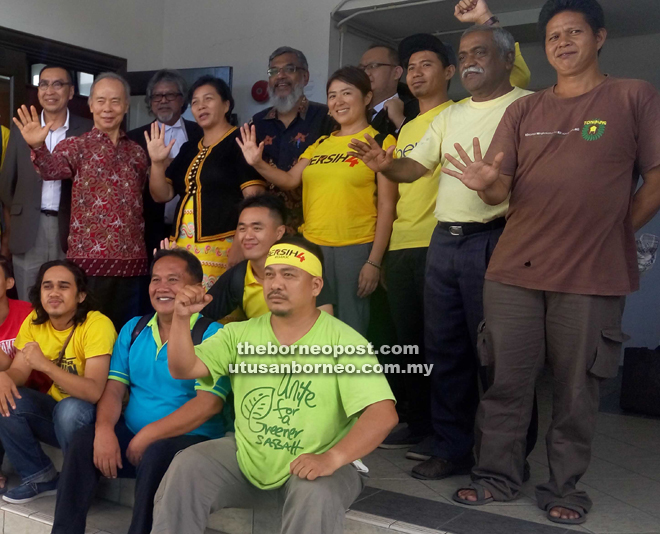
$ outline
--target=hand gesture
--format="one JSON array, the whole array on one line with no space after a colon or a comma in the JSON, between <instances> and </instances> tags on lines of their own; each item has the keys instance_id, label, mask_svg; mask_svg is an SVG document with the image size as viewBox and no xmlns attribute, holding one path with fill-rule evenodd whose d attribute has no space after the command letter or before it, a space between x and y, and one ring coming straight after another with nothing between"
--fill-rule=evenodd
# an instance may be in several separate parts
<instances>
[{"instance_id":1,"label":"hand gesture","mask_svg":"<svg viewBox=\"0 0 660 534\"><path fill-rule=\"evenodd\" d=\"M49 366L53 365L51 361L45 357L38 343L36 342L27 342L21 352L25 362L31 369L42 372L46 372Z\"/></svg>"},{"instance_id":2,"label":"hand gesture","mask_svg":"<svg viewBox=\"0 0 660 534\"><path fill-rule=\"evenodd\" d=\"M400 98L396 97L385 102L384 107L388 114L390 121L398 128L401 126L405 119L404 110L404 102Z\"/></svg>"},{"instance_id":3,"label":"hand gesture","mask_svg":"<svg viewBox=\"0 0 660 534\"><path fill-rule=\"evenodd\" d=\"M394 158L393 155L395 146L390 146L386 152L370 135L365 134L366 143L353 138L347 146L355 152L348 152L348 156L355 156L364 162L369 168L375 172L385 172L392 166Z\"/></svg>"},{"instance_id":4,"label":"hand gesture","mask_svg":"<svg viewBox=\"0 0 660 534\"><path fill-rule=\"evenodd\" d=\"M297 476L301 479L314 480L321 476L330 476L341 466L338 462L337 458L332 454L332 449L321 454L304 453L297 457L294 461L290 463L290 474Z\"/></svg>"},{"instance_id":5,"label":"hand gesture","mask_svg":"<svg viewBox=\"0 0 660 534\"><path fill-rule=\"evenodd\" d=\"M96 467L106 478L117 478L117 469L123 468L119 443L113 428L97 428L93 448L93 460Z\"/></svg>"},{"instance_id":6,"label":"hand gesture","mask_svg":"<svg viewBox=\"0 0 660 534\"><path fill-rule=\"evenodd\" d=\"M470 158L461 145L457 143L454 145L464 163L463 164L449 154L445 154L446 159L456 167L458 171L449 170L443 167L442 172L459 179L470 189L477 191L483 191L489 188L498 181L500 174L500 169L504 156L503 152L498 153L494 158L492 166L482 161L482 157L479 140L475 136L473 143L474 163Z\"/></svg>"},{"instance_id":7,"label":"hand gesture","mask_svg":"<svg viewBox=\"0 0 660 534\"><path fill-rule=\"evenodd\" d=\"M380 270L376 267L366 262L359 273L358 290L357 294L359 298L364 298L369 296L376 288L380 279Z\"/></svg>"},{"instance_id":8,"label":"hand gesture","mask_svg":"<svg viewBox=\"0 0 660 534\"><path fill-rule=\"evenodd\" d=\"M11 406L12 410L16 408L15 398L22 398L14 382L6 372L0 372L0 413L5 417L9 417L11 412L10 412L9 407Z\"/></svg>"},{"instance_id":9,"label":"hand gesture","mask_svg":"<svg viewBox=\"0 0 660 534\"><path fill-rule=\"evenodd\" d=\"M212 296L206 293L205 289L200 285L188 285L179 291L176 296L174 305L175 309L175 314L180 317L190 317L195 313L199 312L208 304L213 300Z\"/></svg>"},{"instance_id":10,"label":"hand gesture","mask_svg":"<svg viewBox=\"0 0 660 534\"><path fill-rule=\"evenodd\" d=\"M126 456L130 463L137 467L141 461L146 450L155 440L148 435L147 427L145 427L138 432L130 442L126 451Z\"/></svg>"},{"instance_id":11,"label":"hand gesture","mask_svg":"<svg viewBox=\"0 0 660 534\"><path fill-rule=\"evenodd\" d=\"M153 252L154 257L155 255L159 249L162 249L169 250L177 248L177 246L176 241L172 241L171 242L169 238L165 238L160 241L158 249L154 249Z\"/></svg>"},{"instance_id":12,"label":"hand gesture","mask_svg":"<svg viewBox=\"0 0 660 534\"><path fill-rule=\"evenodd\" d=\"M256 129L254 125L250 126L248 124L244 124L240 129L241 135L241 140L237 136L236 140L242 151L245 159L249 165L254 166L263 160L264 141L263 141L257 145Z\"/></svg>"},{"instance_id":13,"label":"hand gesture","mask_svg":"<svg viewBox=\"0 0 660 534\"><path fill-rule=\"evenodd\" d=\"M147 144L148 153L152 163L164 163L169 157L172 148L175 142L174 137L166 147L165 142L165 123L159 128L158 124L155 120L151 125L151 137L146 130L144 133Z\"/></svg>"},{"instance_id":14,"label":"hand gesture","mask_svg":"<svg viewBox=\"0 0 660 534\"><path fill-rule=\"evenodd\" d=\"M17 110L18 118L12 118L18 128L27 144L32 148L36 149L43 145L53 124L53 121L48 122L42 128L40 120L35 107L31 105L30 112L24 104Z\"/></svg>"},{"instance_id":15,"label":"hand gesture","mask_svg":"<svg viewBox=\"0 0 660 534\"><path fill-rule=\"evenodd\" d=\"M485 0L461 0L456 4L454 14L457 19L462 22L467 23L483 24L493 16Z\"/></svg>"}]
</instances>

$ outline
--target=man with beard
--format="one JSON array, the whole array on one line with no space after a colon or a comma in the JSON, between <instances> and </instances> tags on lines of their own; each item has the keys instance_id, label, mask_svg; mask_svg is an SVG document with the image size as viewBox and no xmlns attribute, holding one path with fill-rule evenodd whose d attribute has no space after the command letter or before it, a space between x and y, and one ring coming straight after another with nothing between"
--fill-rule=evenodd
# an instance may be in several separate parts
<instances>
[{"instance_id":1,"label":"man with beard","mask_svg":"<svg viewBox=\"0 0 660 534\"><path fill-rule=\"evenodd\" d=\"M285 46L274 51L269 58L268 77L269 85L270 107L256 114L251 121L255 126L258 142L264 141L264 160L282 170L288 171L297 161L306 148L316 142L320 136L329 134L332 129L332 122L325 104L311 102L304 96L304 87L309 83L309 75L307 59L301 51ZM295 232L302 223L302 187L289 191L281 191L271 184L270 190L275 191L285 202L288 212L286 225Z\"/></svg>"},{"instance_id":2,"label":"man with beard","mask_svg":"<svg viewBox=\"0 0 660 534\"><path fill-rule=\"evenodd\" d=\"M188 85L180 73L174 70L162 69L154 74L147 86L145 100L150 114L154 116L159 126L165 125L165 144L168 145L171 140L175 141L170 153L170 159L176 157L182 145L187 141L198 142L203 135L201 128L193 121L185 120L182 116L187 107ZM154 249L159 248L160 241L168 236L172 225L179 197L177 196L166 204L156 203L151 196L146 186L144 196L145 241L147 249L147 254L150 260ZM148 156L148 152L144 132L151 132L151 123L127 132L128 138L140 145Z\"/></svg>"}]
</instances>

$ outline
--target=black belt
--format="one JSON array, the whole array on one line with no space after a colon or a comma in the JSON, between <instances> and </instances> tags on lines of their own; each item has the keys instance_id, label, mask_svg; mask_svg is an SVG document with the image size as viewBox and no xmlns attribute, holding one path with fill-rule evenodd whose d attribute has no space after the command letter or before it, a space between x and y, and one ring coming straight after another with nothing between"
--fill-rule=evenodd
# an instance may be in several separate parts
<instances>
[{"instance_id":1,"label":"black belt","mask_svg":"<svg viewBox=\"0 0 660 534\"><path fill-rule=\"evenodd\" d=\"M54 210L47 210L43 209L42 208L41 213L46 215L47 216L53 216L57 217L58 215L58 211Z\"/></svg>"},{"instance_id":2,"label":"black belt","mask_svg":"<svg viewBox=\"0 0 660 534\"><path fill-rule=\"evenodd\" d=\"M490 231L504 227L506 223L505 217L501 217L486 223L469 223L447 222L438 222L438 226L452 235L457 236L464 236L486 231Z\"/></svg>"}]
</instances>

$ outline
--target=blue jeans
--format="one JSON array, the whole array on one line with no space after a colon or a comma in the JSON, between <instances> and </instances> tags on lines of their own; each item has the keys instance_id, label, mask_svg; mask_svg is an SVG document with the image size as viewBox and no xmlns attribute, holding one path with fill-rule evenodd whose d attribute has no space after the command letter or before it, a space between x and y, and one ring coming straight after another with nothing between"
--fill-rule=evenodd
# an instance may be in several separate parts
<instances>
[{"instance_id":1,"label":"blue jeans","mask_svg":"<svg viewBox=\"0 0 660 534\"><path fill-rule=\"evenodd\" d=\"M40 441L52 446L61 448L65 453L72 436L78 429L95 421L96 406L88 402L70 396L58 402L48 395L28 388L18 388L21 398L15 398L16 407L9 417L0 417L0 440L10 461L24 482L45 482L53 479L57 473L51 461L41 448Z\"/></svg>"}]
</instances>

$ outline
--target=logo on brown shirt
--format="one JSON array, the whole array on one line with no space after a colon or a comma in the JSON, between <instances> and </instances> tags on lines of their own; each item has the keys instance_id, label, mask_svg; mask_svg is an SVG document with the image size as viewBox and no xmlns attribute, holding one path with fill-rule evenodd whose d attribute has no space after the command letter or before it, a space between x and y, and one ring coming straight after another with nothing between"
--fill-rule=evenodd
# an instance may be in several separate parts
<instances>
[{"instance_id":1,"label":"logo on brown shirt","mask_svg":"<svg viewBox=\"0 0 660 534\"><path fill-rule=\"evenodd\" d=\"M604 133L607 122L599 119L585 121L582 131L582 137L587 141L594 141L600 139Z\"/></svg>"}]
</instances>

